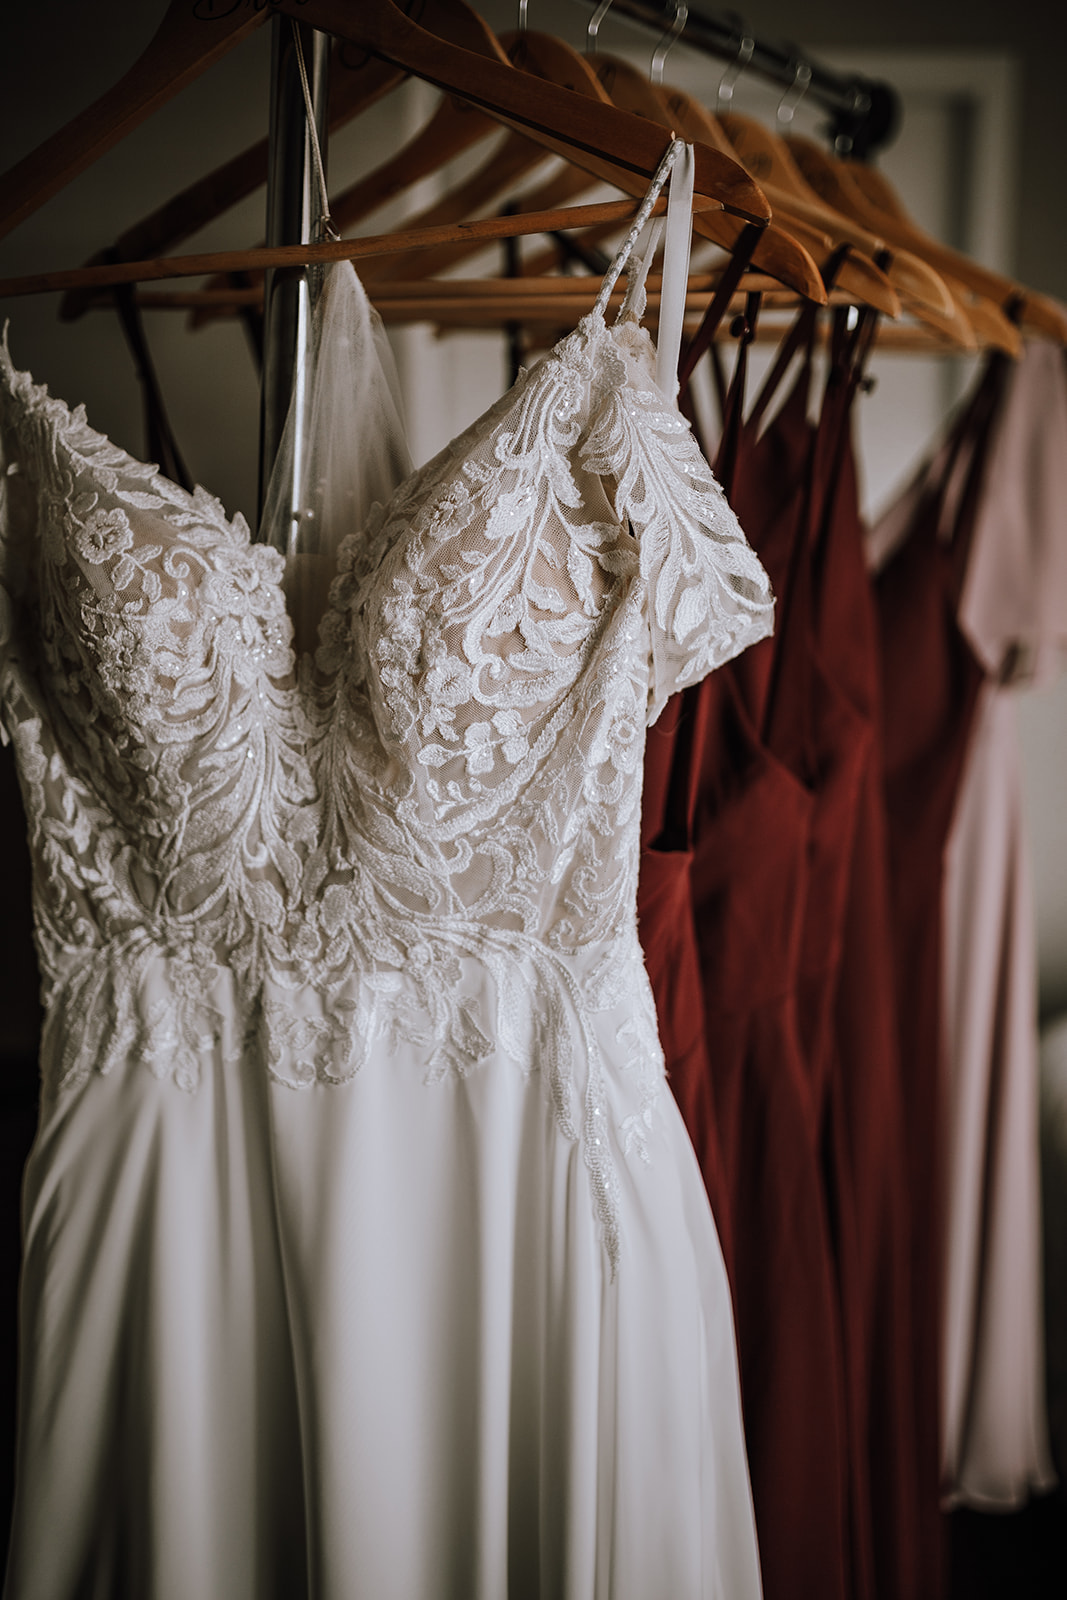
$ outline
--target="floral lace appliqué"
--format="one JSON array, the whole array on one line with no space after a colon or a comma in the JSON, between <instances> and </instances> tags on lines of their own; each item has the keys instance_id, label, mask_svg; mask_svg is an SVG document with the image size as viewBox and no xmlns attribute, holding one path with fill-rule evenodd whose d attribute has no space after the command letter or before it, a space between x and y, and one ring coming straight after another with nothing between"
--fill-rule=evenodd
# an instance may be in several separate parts
<instances>
[{"instance_id":1,"label":"floral lace appliqu\u00e9","mask_svg":"<svg viewBox=\"0 0 1067 1600\"><path fill-rule=\"evenodd\" d=\"M421 1051L428 1083L479 1071L498 1053L540 1079L562 1137L581 1145L609 1258L619 1257L616 1160L644 1156L663 1071L642 973L635 989L635 906L643 729L668 697L771 628L767 582L681 416L654 385L649 339L629 320L610 330L595 314L344 542L316 657L294 661L278 558L201 490L189 495L113 446L0 355L0 484L4 561L0 576L0 713L17 747L35 858L38 941L48 1014L43 1063L53 1094L133 1056L191 1093L210 1059L259 1055L271 1077L295 1090L341 1082L399 1048ZM618 1076L634 1106L621 1129L607 1115L606 1073ZM226 1010L244 1019L236 1043Z\"/></svg>"}]
</instances>

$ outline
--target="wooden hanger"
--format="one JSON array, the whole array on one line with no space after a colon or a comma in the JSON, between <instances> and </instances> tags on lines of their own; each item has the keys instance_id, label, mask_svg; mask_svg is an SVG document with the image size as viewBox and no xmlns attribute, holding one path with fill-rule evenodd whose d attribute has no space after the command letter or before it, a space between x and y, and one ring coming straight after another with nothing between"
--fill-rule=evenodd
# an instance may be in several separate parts
<instances>
[{"instance_id":1,"label":"wooden hanger","mask_svg":"<svg viewBox=\"0 0 1067 1600\"><path fill-rule=\"evenodd\" d=\"M516 320L543 328L565 330L592 308L601 286L596 275L583 277L517 278L386 279L376 287L373 303L387 322L435 321L445 327L494 328ZM686 317L695 324L710 304L722 274L712 272L690 276ZM137 296L137 304L154 309L186 309L201 302L208 291L146 291ZM761 293L768 303L795 305L796 295L762 274L753 274L735 298L739 309L751 287ZM651 273L646 283L649 310L659 309L662 279ZM625 287L621 282L612 292L608 304L616 308L624 299ZM244 304L253 303L262 291L236 290Z\"/></svg>"},{"instance_id":2,"label":"wooden hanger","mask_svg":"<svg viewBox=\"0 0 1067 1600\"><path fill-rule=\"evenodd\" d=\"M557 276L524 279L459 277L433 280L390 277L375 289L375 305L383 307L391 320L426 320L412 313L402 316L401 307L448 306L469 325L486 326L513 319L516 305L533 306L538 318L546 322L555 319L550 310L557 306L568 306L571 300L587 309L600 289L600 276L594 274L582 277ZM234 289L210 290L205 289L141 290L135 294L135 304L148 309L188 309L215 299L232 298L236 305L256 305L262 302L262 287L247 286ZM765 304L794 307L797 296L764 274L751 274L737 297L740 307L751 287L761 293ZM719 283L721 271L690 274L687 319L696 320ZM661 290L661 276L650 272L646 281L649 297L657 299ZM625 293L622 285L612 292L612 301Z\"/></svg>"},{"instance_id":3,"label":"wooden hanger","mask_svg":"<svg viewBox=\"0 0 1067 1600\"><path fill-rule=\"evenodd\" d=\"M482 168L407 224L407 228L439 226L460 221L499 198L518 178L544 160L545 150L515 132L499 146ZM587 59L553 36L534 32L505 34L493 45L518 67L606 105L611 103ZM335 226L349 228L381 197L391 196L396 177L425 176L433 165L426 159L433 150L419 135L413 143L419 146L414 166L388 164L331 200L331 210ZM402 266L387 257L368 259L360 271L367 288L384 283L399 269L408 279L437 273L484 248L484 241L467 235L404 260ZM802 294L821 296L821 283L812 261L789 240L774 234L768 243L764 234L757 249L757 264ZM553 210L567 205L597 181L587 171L567 165L537 190L515 203L520 212ZM716 210L705 215L709 235L728 248L735 244L740 230L735 220ZM247 302L219 295L207 300L193 314L194 327L228 314ZM224 284L215 279L208 290L222 289ZM615 226L608 222L600 226L609 231Z\"/></svg>"},{"instance_id":4,"label":"wooden hanger","mask_svg":"<svg viewBox=\"0 0 1067 1600\"><path fill-rule=\"evenodd\" d=\"M630 63L610 55L598 54L589 58L599 81L620 108L634 112L674 129L686 139L703 140L711 146L729 151L729 147L710 115L694 117L682 96L667 109L665 94ZM861 303L871 305L890 316L898 316L900 309L899 301L882 272L871 261L847 260L839 268L838 281L850 290ZM770 224L783 237L794 240L815 261L821 275L833 250L833 240L825 231L781 209L778 202L772 200L778 222ZM757 257L757 264L767 269L765 256ZM703 227L698 232L711 237Z\"/></svg>"},{"instance_id":5,"label":"wooden hanger","mask_svg":"<svg viewBox=\"0 0 1067 1600\"><path fill-rule=\"evenodd\" d=\"M1067 315L1050 299L1024 287L932 238L911 221L884 179L879 176L877 205L861 185L871 181L863 177L857 181L858 163L838 161L826 154L816 143L797 135L790 135L787 141L799 167L816 190L832 203L877 226L891 244L899 244L926 259L944 277L991 302L1003 312L1017 306L1021 324L1061 344L1067 344ZM884 205L887 197L891 198L891 206Z\"/></svg>"},{"instance_id":6,"label":"wooden hanger","mask_svg":"<svg viewBox=\"0 0 1067 1600\"><path fill-rule=\"evenodd\" d=\"M460 100L446 94L419 132L388 161L331 198L331 219L336 230L344 232L473 145L501 134L500 122ZM507 64L507 54L492 30L460 0L423 0L419 23L440 31L440 36L494 60ZM503 142L512 157L510 178L500 174L500 186L545 158L545 150L520 135L511 132ZM220 295L203 303L189 320L191 331L232 315L239 303ZM465 212L442 209L421 215L411 226L431 226L461 219ZM380 70L397 74L397 82L408 75L369 56L365 59ZM208 290L221 290L228 285L224 275L207 284ZM332 97L329 106L331 128L350 119L351 113L334 122Z\"/></svg>"},{"instance_id":7,"label":"wooden hanger","mask_svg":"<svg viewBox=\"0 0 1067 1600\"><path fill-rule=\"evenodd\" d=\"M1022 354L1023 342L1018 323L1009 320L997 299L974 291L950 278L955 295L962 303L982 342L1004 350L1016 358ZM877 209L907 221L907 215L891 185L875 168L855 162L848 162L847 171L862 192Z\"/></svg>"},{"instance_id":8,"label":"wooden hanger","mask_svg":"<svg viewBox=\"0 0 1067 1600\"><path fill-rule=\"evenodd\" d=\"M374 305L388 324L434 321L441 332L494 328L517 320L541 344L549 346L591 306L598 284L596 278L555 277L533 277L529 295L523 298L521 280L456 278L411 280L391 278L376 286ZM140 290L135 303L149 310L191 310L213 301L228 300L237 308L262 304L262 287L214 290ZM876 346L896 353L938 356L955 354L959 347L929 326L880 320L875 337ZM749 290L760 292L765 307L792 312L797 297L764 274L750 274L731 300L729 318L743 312ZM717 274L691 274L686 319L695 323L711 301ZM756 332L756 343L777 343L792 325L792 316L784 319L762 317ZM649 309L656 311L659 291L654 277L649 275ZM728 324L717 330L716 340L730 337ZM838 294L831 293L830 304L840 303ZM549 295L549 288L559 288L559 295ZM617 232L619 222L608 224ZM621 289L611 302L617 304ZM395 235L389 238L395 251Z\"/></svg>"},{"instance_id":9,"label":"wooden hanger","mask_svg":"<svg viewBox=\"0 0 1067 1600\"><path fill-rule=\"evenodd\" d=\"M420 214L409 226L429 226L460 221L477 211L501 200L519 178L536 169L546 159L546 150L515 131L498 146L483 167ZM611 104L583 59L549 35L523 31L501 35L499 41L505 60L515 67L603 105ZM539 193L539 201L522 206L525 211L561 207L591 188L597 179L582 168L569 166L552 176ZM405 259L403 267L406 278L424 277L456 263L479 248L469 241L466 247L443 248ZM363 275L366 286L381 281L397 266L386 257L369 264ZM344 210L340 226L350 226L349 214Z\"/></svg>"},{"instance_id":10,"label":"wooden hanger","mask_svg":"<svg viewBox=\"0 0 1067 1600\"><path fill-rule=\"evenodd\" d=\"M546 34L517 34L521 54L513 57L516 63L539 75L559 82L565 74L582 75L602 102L611 104L675 131L656 101L639 95L619 98L600 75L601 56L584 57L564 42ZM764 230L752 256L754 266L806 298L822 300L821 277L805 243L792 238L772 221ZM702 236L730 251L736 246L740 230L734 220L722 213L704 212L694 218L694 229ZM640 85L646 81L635 73Z\"/></svg>"},{"instance_id":11,"label":"wooden hanger","mask_svg":"<svg viewBox=\"0 0 1067 1600\"><path fill-rule=\"evenodd\" d=\"M487 115L445 95L425 125L405 147L383 165L331 198L331 220L336 231L343 233L471 146L501 133L500 125ZM512 140L523 145L523 157L512 177L545 159L546 151L520 136L509 132L504 143L513 149ZM229 307L221 296L211 310L208 304L189 321L193 330L229 314ZM461 220L462 208L454 218L446 208L431 208L411 225L429 226L451 220ZM217 277L207 287L212 290L226 287L225 277Z\"/></svg>"},{"instance_id":12,"label":"wooden hanger","mask_svg":"<svg viewBox=\"0 0 1067 1600\"><path fill-rule=\"evenodd\" d=\"M917 255L896 245L890 250L884 240L880 242L891 280L895 281L907 310L968 350L991 345L1017 357L1022 348L1018 332L992 302L979 303L973 296L962 294ZM787 184L804 198L811 196L817 206L825 204L803 175L786 142L752 118L728 113L721 121L733 147L753 175L770 176L769 196L774 204L778 182Z\"/></svg>"},{"instance_id":13,"label":"wooden hanger","mask_svg":"<svg viewBox=\"0 0 1067 1600\"><path fill-rule=\"evenodd\" d=\"M234 5L228 13L209 22L198 21L199 0L172 0L157 32L142 55L111 89L0 178L0 238L6 235L149 116L261 24L265 16Z\"/></svg>"},{"instance_id":14,"label":"wooden hanger","mask_svg":"<svg viewBox=\"0 0 1067 1600\"><path fill-rule=\"evenodd\" d=\"M409 279L390 276L375 287L374 304L387 323L436 322L440 332L492 328L519 320L538 345L550 345L590 307L600 284L596 277L535 276L527 280L492 278ZM137 292L136 304L150 310L189 310L223 301L239 309L262 304L262 285L232 289L144 290ZM875 338L877 346L898 353L940 355L953 354L959 347L931 326L880 321ZM765 275L751 272L730 302L730 315L744 311L747 291L759 291L766 309L792 312L796 295ZM690 273L686 320L696 322L710 303L722 273ZM792 322L763 316L757 330L757 343L777 342ZM660 279L652 273L648 277L649 308L654 313L658 308ZM621 206L604 206L614 214L604 226L617 234ZM399 236L386 234L379 243L395 255ZM830 296L830 304L849 303L836 289ZM413 249L425 244L425 233L412 240ZM725 325L715 337L728 337ZM485 235L477 243L483 249Z\"/></svg>"},{"instance_id":15,"label":"wooden hanger","mask_svg":"<svg viewBox=\"0 0 1067 1600\"><path fill-rule=\"evenodd\" d=\"M662 128L462 49L417 27L389 0L276 0L275 9L356 45L469 101L635 196L643 192L669 145ZM10 229L192 77L263 20L263 13L204 21L200 0L173 0L153 42L115 88L0 179L0 234ZM718 204L744 222L764 226L771 210L758 188L737 163L702 145L695 150L696 182L695 211Z\"/></svg>"},{"instance_id":16,"label":"wooden hanger","mask_svg":"<svg viewBox=\"0 0 1067 1600\"><path fill-rule=\"evenodd\" d=\"M603 106L613 104L595 74L594 63L554 36L531 31L501 36L511 62L541 79L586 95ZM451 197L446 197L419 219L423 225L457 219L476 205L485 205L522 171L521 152L502 148L495 163L491 163ZM761 268L806 297L822 298L821 282L809 256L772 225L763 234L756 248L756 261ZM592 177L570 167L553 176L535 195L516 202L520 211L564 205L589 188ZM719 210L702 211L693 221L697 230L729 250L736 246L741 229L737 221ZM445 246L419 260L404 262L404 273L412 277L439 272L473 252L470 245ZM387 261L376 262L363 273L368 285L382 282L393 268Z\"/></svg>"},{"instance_id":17,"label":"wooden hanger","mask_svg":"<svg viewBox=\"0 0 1067 1600\"><path fill-rule=\"evenodd\" d=\"M889 251L885 239L830 205L808 184L783 139L754 118L727 111L718 120L730 147L739 157L751 175L762 174L769 183L773 194L772 204L784 203L815 222L821 222L838 242L851 241L877 261L884 262L886 274L907 307L920 313L924 310L955 320L956 314L950 290L942 278L920 258L907 251Z\"/></svg>"},{"instance_id":18,"label":"wooden hanger","mask_svg":"<svg viewBox=\"0 0 1067 1600\"><path fill-rule=\"evenodd\" d=\"M427 320L466 326L495 326L513 320L536 322L546 326L567 327L591 309L601 288L598 277L559 277L530 280L498 278L427 280L390 279L375 290L375 304L390 321ZM690 314L699 315L710 301L717 282L717 274L705 274L690 280ZM662 280L659 275L650 274L646 282L649 309L658 310ZM620 281L609 298L609 306L618 306L624 297L625 285Z\"/></svg>"},{"instance_id":19,"label":"wooden hanger","mask_svg":"<svg viewBox=\"0 0 1067 1600\"><path fill-rule=\"evenodd\" d=\"M77 288L96 289L124 284L203 276L215 273L246 272L276 267L287 268L345 260L363 261L387 254L421 250L461 239L494 240L608 223L617 226L633 219L641 206L631 198L580 207L484 218L440 227L415 229L345 240L230 251L65 269L0 280L0 297L18 297ZM666 210L666 201L660 196L650 213L657 216Z\"/></svg>"},{"instance_id":20,"label":"wooden hanger","mask_svg":"<svg viewBox=\"0 0 1067 1600\"><path fill-rule=\"evenodd\" d=\"M118 237L113 245L91 257L86 266L114 260L138 260L163 254L174 249L264 184L267 178L268 142L266 137L183 190ZM332 131L377 102L406 76L400 69L367 55L350 67L342 49L331 52L329 83L329 126ZM59 304L60 321L75 321L91 308L93 297L82 292L70 292Z\"/></svg>"},{"instance_id":21,"label":"wooden hanger","mask_svg":"<svg viewBox=\"0 0 1067 1600\"><path fill-rule=\"evenodd\" d=\"M517 197L512 204L513 215L538 213L570 215L568 207L571 200L588 191L591 179L578 168L564 167L536 189ZM484 240L468 237L440 244L421 252L411 263L410 277L431 278L485 249ZM590 232L606 238L618 233L619 222L609 220L590 230L583 230L582 239ZM554 248L543 271L548 272L558 263L558 253ZM520 275L527 276L527 264L524 258ZM409 267L406 261L404 267L405 276L409 275Z\"/></svg>"},{"instance_id":22,"label":"wooden hanger","mask_svg":"<svg viewBox=\"0 0 1067 1600\"><path fill-rule=\"evenodd\" d=\"M500 123L465 104L445 96L429 122L397 156L330 199L334 227L344 232L476 141L473 137L462 146L452 134L463 134L459 119L465 119L473 132L479 123L485 133L500 134ZM545 159L546 151L513 131L498 146L488 162L459 187L412 219L406 227L429 227L462 220L474 210L489 204L513 183ZM526 212L561 209L590 188L597 180L583 170L567 165L534 194L523 198L518 208ZM434 248L404 262L404 272L411 277L435 274L485 247L481 241L467 238ZM494 58L509 61L517 53L516 66L535 59L548 63L550 41L536 35L515 33L498 39L490 33ZM573 72L573 63L552 62L558 76L554 81L606 103L607 99L590 72ZM195 311L190 323L193 328L232 315L242 302L219 294ZM391 272L394 265L382 259L364 267L365 283L380 279ZM214 280L207 289L223 289L223 280Z\"/></svg>"},{"instance_id":23,"label":"wooden hanger","mask_svg":"<svg viewBox=\"0 0 1067 1600\"><path fill-rule=\"evenodd\" d=\"M841 211L830 208L830 215L841 220L839 237L848 239L855 228L877 253L901 299L903 309L966 354L988 344L1017 356L1022 347L1017 331L992 304L978 305L971 296L965 297L917 255L896 245L890 249L886 241ZM800 206L802 214L817 218L826 213L827 203L810 187L784 140L754 118L728 112L718 120L733 149L753 176L766 185L772 205Z\"/></svg>"},{"instance_id":24,"label":"wooden hanger","mask_svg":"<svg viewBox=\"0 0 1067 1600\"><path fill-rule=\"evenodd\" d=\"M267 181L268 143L266 137L192 185L120 236L113 246L91 258L89 264L111 260L138 260L160 255L175 248ZM367 110L409 76L403 69L336 42L330 58L327 121L331 134ZM441 152L460 153L478 138L497 132L500 126L493 119L462 102L445 97L431 126L423 130L424 146L415 140L394 158L398 174L391 178L397 192L422 174L410 175L420 152L433 148L433 167L446 157ZM478 15L456 0L420 0L420 16L444 37L474 52L501 56L494 34ZM76 320L89 306L88 296L73 293L64 297L59 310L60 320ZM391 175L382 171L383 187L388 187Z\"/></svg>"},{"instance_id":25,"label":"wooden hanger","mask_svg":"<svg viewBox=\"0 0 1067 1600\"><path fill-rule=\"evenodd\" d=\"M669 145L661 128L531 75L473 55L415 25L389 0L275 0L276 9L331 34L347 39L486 110L556 152L635 196L644 192ZM771 209L755 184L735 161L703 145L695 149L695 191L744 221L764 225Z\"/></svg>"},{"instance_id":26,"label":"wooden hanger","mask_svg":"<svg viewBox=\"0 0 1067 1600\"><path fill-rule=\"evenodd\" d=\"M980 348L1000 349L1014 359L1019 359L1023 353L1024 341L1020 328L1010 320L996 303L987 297L974 295L962 287L953 293L973 328Z\"/></svg>"}]
</instances>

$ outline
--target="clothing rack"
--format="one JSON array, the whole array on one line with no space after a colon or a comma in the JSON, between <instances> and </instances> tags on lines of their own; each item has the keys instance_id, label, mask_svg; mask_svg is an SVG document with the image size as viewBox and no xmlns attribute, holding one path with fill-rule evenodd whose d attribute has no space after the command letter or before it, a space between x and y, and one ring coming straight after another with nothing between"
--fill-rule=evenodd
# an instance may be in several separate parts
<instances>
[{"instance_id":1,"label":"clothing rack","mask_svg":"<svg viewBox=\"0 0 1067 1600\"><path fill-rule=\"evenodd\" d=\"M835 151L863 158L890 140L900 123L900 98L888 83L835 73L806 58L799 50L755 38L735 14L716 15L682 5L680 0L614 0L610 11L681 39L689 45L728 62L719 96L728 98L741 71L750 72L781 86L794 105L807 96L828 112ZM320 219L311 146L288 18L273 18L268 216L269 245L302 244L313 238ZM310 298L306 273L268 273L263 336L263 379L259 476L261 508L293 393L300 404L299 385L293 390L310 329ZM301 33L310 68L312 102L321 144L325 151L328 39L301 24Z\"/></svg>"},{"instance_id":2,"label":"clothing rack","mask_svg":"<svg viewBox=\"0 0 1067 1600\"><path fill-rule=\"evenodd\" d=\"M663 34L671 32L682 9L687 14L675 40L733 64L736 73L753 73L793 94L794 106L802 96L816 103L830 115L828 130L836 154L864 160L893 140L901 122L900 96L890 84L854 73L841 74L817 63L795 45L774 43L757 37L736 13L710 13L693 6L682 7L679 0L613 0L607 15L625 16ZM728 80L722 98L732 95L733 83ZM592 6L597 0L584 0Z\"/></svg>"},{"instance_id":3,"label":"clothing rack","mask_svg":"<svg viewBox=\"0 0 1067 1600\"><path fill-rule=\"evenodd\" d=\"M302 244L318 237L322 213L296 53L294 28L287 17L277 16L272 20L272 37L266 239L269 246ZM302 405L303 393L297 381L301 358L310 336L311 282L307 270L270 268L265 280L260 430L259 501L260 514L293 394ZM327 35L297 24L308 69L309 89L320 146L326 159L328 65L330 41Z\"/></svg>"}]
</instances>

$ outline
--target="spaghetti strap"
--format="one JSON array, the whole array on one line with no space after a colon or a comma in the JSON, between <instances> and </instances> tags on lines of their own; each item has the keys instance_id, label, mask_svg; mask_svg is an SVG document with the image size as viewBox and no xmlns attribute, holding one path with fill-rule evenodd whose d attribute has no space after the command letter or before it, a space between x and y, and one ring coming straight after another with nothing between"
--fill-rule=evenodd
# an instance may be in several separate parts
<instances>
[{"instance_id":1,"label":"spaghetti strap","mask_svg":"<svg viewBox=\"0 0 1067 1600\"><path fill-rule=\"evenodd\" d=\"M739 320L737 359L722 407L722 433L715 462L715 473L728 497L734 493L738 459L744 428L744 404L747 381L749 349L754 339L762 302L762 295L756 291L747 294L744 315Z\"/></svg>"},{"instance_id":2,"label":"spaghetti strap","mask_svg":"<svg viewBox=\"0 0 1067 1600\"><path fill-rule=\"evenodd\" d=\"M749 427L757 428L778 391L798 350L803 348L804 364L810 376L813 351L813 343L818 307L814 302L809 302L800 311L779 348L775 361L765 377L747 418Z\"/></svg>"},{"instance_id":3,"label":"spaghetti strap","mask_svg":"<svg viewBox=\"0 0 1067 1600\"><path fill-rule=\"evenodd\" d=\"M625 267L649 219L651 212L684 145L682 140L674 140L668 148L657 169L646 195L622 244L616 253L604 277L594 308L594 314L603 317L608 301L618 279Z\"/></svg>"},{"instance_id":4,"label":"spaghetti strap","mask_svg":"<svg viewBox=\"0 0 1067 1600\"><path fill-rule=\"evenodd\" d=\"M749 413L748 424L757 429L780 386L799 348L804 347L804 361L810 385L814 340L820 306L815 302L808 301L800 310L779 349L777 356L762 385ZM840 246L832 255L822 271L824 286L829 294L848 252L848 246Z\"/></svg>"},{"instance_id":5,"label":"spaghetti strap","mask_svg":"<svg viewBox=\"0 0 1067 1600\"><path fill-rule=\"evenodd\" d=\"M645 281L664 229L660 220L653 225L645 245L637 256L633 254L653 207L669 175L671 179L667 218L660 319L657 342L657 384L673 398L678 388L677 372L685 307L691 235L695 164L693 146L675 139L662 160L634 222L606 274L593 312L603 317L611 293L622 271L628 267L627 289L618 320L643 314Z\"/></svg>"},{"instance_id":6,"label":"spaghetti strap","mask_svg":"<svg viewBox=\"0 0 1067 1600\"><path fill-rule=\"evenodd\" d=\"M688 281L688 273L692 233L692 208L695 168L694 150L692 144L683 144L672 172L665 238L660 316L657 332L657 383L662 390L673 397L677 394L679 360Z\"/></svg>"}]
</instances>

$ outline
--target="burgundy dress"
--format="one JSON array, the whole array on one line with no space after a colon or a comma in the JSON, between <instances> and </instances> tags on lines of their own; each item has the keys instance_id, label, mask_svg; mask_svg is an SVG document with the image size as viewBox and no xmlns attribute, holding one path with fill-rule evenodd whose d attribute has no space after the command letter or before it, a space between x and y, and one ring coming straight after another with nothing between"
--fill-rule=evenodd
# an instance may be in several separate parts
<instances>
[{"instance_id":1,"label":"burgundy dress","mask_svg":"<svg viewBox=\"0 0 1067 1600\"><path fill-rule=\"evenodd\" d=\"M888 873L887 828L881 758L879 647L871 583L868 576L851 433L852 405L861 375L862 345L849 347L838 318L821 421L824 445L817 474L818 503L813 518L815 629L821 665L853 709L852 727L843 719L838 765L856 785L848 804L827 792L827 813L841 809L851 816L850 838L837 859L833 913L834 940L822 1002L832 1010L823 1071L830 1086L824 1153L841 1303L850 1452L849 1484L855 1593L885 1600L907 1600L919 1592L909 1265L909 1205L904 1147Z\"/></svg>"},{"instance_id":2,"label":"burgundy dress","mask_svg":"<svg viewBox=\"0 0 1067 1600\"><path fill-rule=\"evenodd\" d=\"M665 830L650 835L640 898L642 936L650 961L672 1084L702 1162L720 1227L734 1295L747 1442L767 1600L792 1600L796 1596L844 1597L850 1592L846 1422L839 1312L819 1144L818 1095L802 1040L799 998L802 960L812 944L807 903L817 806L814 784L822 742L812 722L812 650L807 507L813 442L806 416L808 373L806 368L766 433L755 439L757 421L726 433L726 488L780 598L778 633L684 696L672 738L650 740L645 764L649 801L665 796ZM703 1009L705 1049L683 1057L674 1048L683 995L657 978L669 933L656 913L663 868L649 861L675 848L685 854L701 982L690 1003Z\"/></svg>"},{"instance_id":3,"label":"burgundy dress","mask_svg":"<svg viewBox=\"0 0 1067 1600\"><path fill-rule=\"evenodd\" d=\"M990 356L977 387L952 428L947 445L905 500L908 510L902 538L877 575L876 591L881 643L884 775L888 820L891 900L902 1073L904 1126L912 1216L910 1256L914 1314L914 1369L920 1564L914 1593L931 1599L943 1592L942 1517L940 1507L940 1394L943 1200L942 1059L942 899L944 858L984 673L956 618L983 475L984 453L1007 371L1006 357Z\"/></svg>"}]
</instances>

